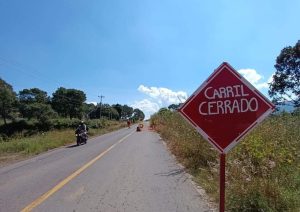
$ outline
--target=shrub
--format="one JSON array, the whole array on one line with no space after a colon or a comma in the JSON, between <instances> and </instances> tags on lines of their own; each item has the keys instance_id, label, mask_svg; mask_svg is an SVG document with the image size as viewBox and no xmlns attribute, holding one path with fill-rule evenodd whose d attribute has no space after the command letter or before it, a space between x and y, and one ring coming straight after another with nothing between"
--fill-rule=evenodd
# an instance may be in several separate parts
<instances>
[{"instance_id":1,"label":"shrub","mask_svg":"<svg viewBox=\"0 0 300 212\"><path fill-rule=\"evenodd\" d=\"M6 125L2 125L0 126L0 130L1 134L4 134L9 137L14 135L16 134L20 134L24 132L25 131L29 131L37 129L33 122L31 122L24 120L17 120L19 121L14 121L9 123Z\"/></svg>"},{"instance_id":2,"label":"shrub","mask_svg":"<svg viewBox=\"0 0 300 212\"><path fill-rule=\"evenodd\" d=\"M54 129L69 129L67 128L73 129L77 128L81 120L77 119L61 118L57 118L59 119L53 119L52 121L52 125Z\"/></svg>"},{"instance_id":3,"label":"shrub","mask_svg":"<svg viewBox=\"0 0 300 212\"><path fill-rule=\"evenodd\" d=\"M300 204L299 200L300 192L300 132L299 128L300 124L300 116L295 113L291 114L287 113L271 116L245 137L242 142L227 155L226 178L227 178L226 191L227 204L226 208L230 211L300 211ZM213 198L218 202L219 174L219 166L217 152L187 123L183 120L179 114L166 110L162 110L151 117L151 123L167 143L170 149L195 177L195 180L200 183Z\"/></svg>"}]
</instances>

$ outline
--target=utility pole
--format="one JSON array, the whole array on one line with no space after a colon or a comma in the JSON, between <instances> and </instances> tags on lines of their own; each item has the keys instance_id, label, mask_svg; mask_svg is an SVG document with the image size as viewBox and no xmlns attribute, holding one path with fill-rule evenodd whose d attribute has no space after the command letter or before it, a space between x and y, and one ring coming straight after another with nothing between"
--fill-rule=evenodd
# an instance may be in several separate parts
<instances>
[{"instance_id":1,"label":"utility pole","mask_svg":"<svg viewBox=\"0 0 300 212\"><path fill-rule=\"evenodd\" d=\"M103 97L105 96L101 95L97 97L101 98L100 99L100 103L99 112L99 118L101 121L101 114L102 102L102 98L105 98Z\"/></svg>"}]
</instances>

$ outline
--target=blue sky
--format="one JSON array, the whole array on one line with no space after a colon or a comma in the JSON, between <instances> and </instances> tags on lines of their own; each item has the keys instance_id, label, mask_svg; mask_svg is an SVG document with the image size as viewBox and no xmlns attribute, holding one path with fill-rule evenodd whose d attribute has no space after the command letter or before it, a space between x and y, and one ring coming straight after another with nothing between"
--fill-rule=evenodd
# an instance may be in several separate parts
<instances>
[{"instance_id":1,"label":"blue sky","mask_svg":"<svg viewBox=\"0 0 300 212\"><path fill-rule=\"evenodd\" d=\"M300 11L300 0L283 1L271 0L260 1L226 0L213 1L145 0L91 0L87 1L59 0L46 1L42 0L0 0L0 77L12 85L16 92L26 88L37 87L51 94L59 87L80 89L86 93L88 102L99 102L99 94L105 95L103 101L110 104L119 103L141 108L148 116L160 108L175 103L191 94L223 61L227 61L260 89L262 93L267 94L267 83L274 71L275 60L282 48L295 44L300 38Z\"/></svg>"}]
</instances>

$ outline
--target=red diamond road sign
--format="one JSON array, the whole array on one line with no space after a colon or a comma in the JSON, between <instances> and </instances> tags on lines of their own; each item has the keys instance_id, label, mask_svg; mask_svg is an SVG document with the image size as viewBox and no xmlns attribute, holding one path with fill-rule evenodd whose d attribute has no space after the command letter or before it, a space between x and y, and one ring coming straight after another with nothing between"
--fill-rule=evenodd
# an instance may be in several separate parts
<instances>
[{"instance_id":1,"label":"red diamond road sign","mask_svg":"<svg viewBox=\"0 0 300 212\"><path fill-rule=\"evenodd\" d=\"M272 112L276 107L226 62L223 62L212 74L189 98L181 107L179 111L187 121L191 123L203 137L207 140L221 153L226 153L237 144L239 140L245 136L252 129Z\"/></svg>"}]
</instances>

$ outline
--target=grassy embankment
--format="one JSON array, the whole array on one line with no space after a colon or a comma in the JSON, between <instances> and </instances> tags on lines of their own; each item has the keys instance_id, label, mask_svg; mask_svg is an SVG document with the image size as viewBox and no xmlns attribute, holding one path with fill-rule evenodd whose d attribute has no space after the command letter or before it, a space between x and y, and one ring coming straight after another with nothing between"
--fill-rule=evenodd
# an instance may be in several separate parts
<instances>
[{"instance_id":1,"label":"grassy embankment","mask_svg":"<svg viewBox=\"0 0 300 212\"><path fill-rule=\"evenodd\" d=\"M248 135L227 155L226 174L226 209L229 211L300 211L300 115L283 114L274 116L273 115L263 122ZM214 200L218 203L219 185L219 164L218 153L177 113L166 110L155 115L151 118L151 122L167 143L172 152L194 177L194 180L199 183Z\"/></svg>"},{"instance_id":2,"label":"grassy embankment","mask_svg":"<svg viewBox=\"0 0 300 212\"><path fill-rule=\"evenodd\" d=\"M79 121L77 120L71 122L68 120L57 120L61 123L56 123L55 127L60 129L55 129L45 132L38 132L34 130L25 131L21 131L4 140L0 140L0 164L3 163L9 162L12 160L18 160L25 157L38 154L67 144L75 143L75 137L74 133L75 129L72 125L77 125ZM107 133L121 128L126 126L126 124L122 122L114 121L103 120L99 121L95 120L87 123L89 127L89 135L90 137Z\"/></svg>"}]
</instances>

